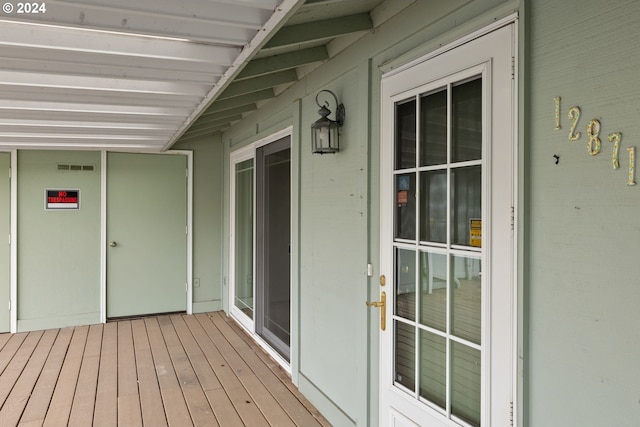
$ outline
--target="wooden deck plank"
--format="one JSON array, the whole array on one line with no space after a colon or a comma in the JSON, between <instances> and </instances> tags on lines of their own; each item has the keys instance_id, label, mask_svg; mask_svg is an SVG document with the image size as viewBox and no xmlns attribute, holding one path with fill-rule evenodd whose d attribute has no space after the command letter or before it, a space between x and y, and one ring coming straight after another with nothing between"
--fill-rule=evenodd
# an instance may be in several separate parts
<instances>
[{"instance_id":1,"label":"wooden deck plank","mask_svg":"<svg viewBox=\"0 0 640 427\"><path fill-rule=\"evenodd\" d=\"M233 333L245 343L243 344L236 340L238 352L252 368L258 377L264 382L266 386L295 423L300 426L316 426L331 427L331 425L297 388L292 384L290 374L286 371L256 344L254 340L234 321L222 312L209 314L212 320L218 317L227 324L227 335ZM259 359L263 364L256 363Z\"/></svg>"},{"instance_id":2,"label":"wooden deck plank","mask_svg":"<svg viewBox=\"0 0 640 427\"><path fill-rule=\"evenodd\" d=\"M202 325L195 316L186 317L186 322L204 353L206 357L220 381L237 414L241 419L242 425L268 426L268 422L262 415L249 394L243 386L238 378L216 346L211 338ZM239 421L233 417L233 422L237 423ZM229 410L229 415L233 415Z\"/></svg>"},{"instance_id":3,"label":"wooden deck plank","mask_svg":"<svg viewBox=\"0 0 640 427\"><path fill-rule=\"evenodd\" d=\"M216 342L217 346L225 356L226 359L234 369L243 369L243 374L239 378L258 406L265 417L271 425L284 426L295 426L296 425L281 406L277 399L271 393L271 389L282 385L276 378L270 375L269 380L264 382L269 385L269 389L256 376L248 361L243 360L241 356L236 350L238 348L249 349L245 342L233 331L229 330L227 324L218 315L217 317L220 323L212 322L222 335ZM271 375L271 371L264 366L263 362L252 354L253 360L251 361L255 368L261 369ZM307 426L312 426L315 420L311 419L307 421ZM227 329L226 335L222 328Z\"/></svg>"},{"instance_id":4,"label":"wooden deck plank","mask_svg":"<svg viewBox=\"0 0 640 427\"><path fill-rule=\"evenodd\" d=\"M131 325L131 321L119 321L118 323L118 425L135 427L142 426L142 415L139 396L136 366Z\"/></svg>"},{"instance_id":5,"label":"wooden deck plank","mask_svg":"<svg viewBox=\"0 0 640 427\"><path fill-rule=\"evenodd\" d=\"M282 379L274 374L272 370L257 354L262 353L252 341L251 344L244 339L242 331L232 328L231 321L219 314L212 314L211 316L207 316L220 331L232 348L249 368L256 374L254 378L262 382L262 388L258 385L248 387L249 390L256 390L263 388L271 394L273 398L282 408L288 415L295 425L302 426L319 426L321 425L317 418L310 413L301 403L300 399L302 396L296 396L283 383ZM224 350L225 354L231 353L232 349ZM290 382L288 376L285 381Z\"/></svg>"},{"instance_id":6,"label":"wooden deck plank","mask_svg":"<svg viewBox=\"0 0 640 427\"><path fill-rule=\"evenodd\" d=\"M50 331L46 331L39 341L36 348L24 369L24 373L19 377L13 389L0 410L0 423L7 426L14 425L18 423L27 403L29 397L43 368L58 332L56 329Z\"/></svg>"},{"instance_id":7,"label":"wooden deck plank","mask_svg":"<svg viewBox=\"0 0 640 427\"><path fill-rule=\"evenodd\" d=\"M143 424L148 426L167 427L167 422L164 410L160 410L163 406L162 399L151 352L149 341L145 324L141 318L132 322L132 328L138 377Z\"/></svg>"},{"instance_id":8,"label":"wooden deck plank","mask_svg":"<svg viewBox=\"0 0 640 427\"><path fill-rule=\"evenodd\" d=\"M217 418L222 426L244 426L236 408L235 402L242 402L241 406L245 406L248 396L246 392L236 396L229 393L229 388L235 385L241 385L222 356L215 347L194 316L188 316L183 319L201 349L207 361L219 380L223 388L222 394L216 390L211 390L206 393L209 400L213 408Z\"/></svg>"},{"instance_id":9,"label":"wooden deck plank","mask_svg":"<svg viewBox=\"0 0 640 427\"><path fill-rule=\"evenodd\" d=\"M4 333L0 334L0 351L3 349L6 344L11 338L14 334L7 333Z\"/></svg>"},{"instance_id":10,"label":"wooden deck plank","mask_svg":"<svg viewBox=\"0 0 640 427\"><path fill-rule=\"evenodd\" d=\"M0 397L7 395L4 406L0 405L0 426L40 427L44 426L123 426L170 427L207 426L239 427L328 426L325 422L315 420L317 411L305 401L280 368L228 317L216 313L207 315L177 315L146 318L142 320L125 320L106 324L0 336Z\"/></svg>"},{"instance_id":11,"label":"wooden deck plank","mask_svg":"<svg viewBox=\"0 0 640 427\"><path fill-rule=\"evenodd\" d=\"M205 426L209 427L220 426L214 415L213 410L209 404L195 373L181 344L170 318L167 316L158 317L158 322L166 343L168 351L181 387L186 400L191 417L195 426Z\"/></svg>"},{"instance_id":12,"label":"wooden deck plank","mask_svg":"<svg viewBox=\"0 0 640 427\"><path fill-rule=\"evenodd\" d=\"M99 369L103 335L103 324L90 326L79 375L77 387L72 406L69 422L70 427L92 426L96 395L98 375Z\"/></svg>"},{"instance_id":13,"label":"wooden deck plank","mask_svg":"<svg viewBox=\"0 0 640 427\"><path fill-rule=\"evenodd\" d=\"M99 427L115 426L117 422L117 393L118 389L117 376L117 346L118 342L117 335L118 332L116 323L108 323L104 325L102 342L100 366L99 365L98 379L94 412L94 426Z\"/></svg>"},{"instance_id":14,"label":"wooden deck plank","mask_svg":"<svg viewBox=\"0 0 640 427\"><path fill-rule=\"evenodd\" d=\"M3 405L28 362L44 332L40 331L29 333L16 353L8 365L0 383L0 402Z\"/></svg>"},{"instance_id":15,"label":"wooden deck plank","mask_svg":"<svg viewBox=\"0 0 640 427\"><path fill-rule=\"evenodd\" d=\"M187 405L175 372L163 337L158 323L157 318L147 318L145 323L152 353L156 373L164 405L168 425L172 427L184 427L193 426Z\"/></svg>"},{"instance_id":16,"label":"wooden deck plank","mask_svg":"<svg viewBox=\"0 0 640 427\"><path fill-rule=\"evenodd\" d=\"M46 427L50 426L54 427L67 425L72 405L85 346L88 332L88 325L75 328L58 380L51 402L50 407L46 415L44 425Z\"/></svg>"},{"instance_id":17,"label":"wooden deck plank","mask_svg":"<svg viewBox=\"0 0 640 427\"><path fill-rule=\"evenodd\" d=\"M27 333L20 333L12 336L7 343L0 353L0 374L4 374L4 372L8 364L9 364L27 336Z\"/></svg>"},{"instance_id":18,"label":"wooden deck plank","mask_svg":"<svg viewBox=\"0 0 640 427\"><path fill-rule=\"evenodd\" d=\"M178 336L195 372L196 376L204 391L214 390L222 387L220 382L208 362L205 356L181 316L171 316L171 321Z\"/></svg>"},{"instance_id":19,"label":"wooden deck plank","mask_svg":"<svg viewBox=\"0 0 640 427\"><path fill-rule=\"evenodd\" d=\"M50 403L72 337L74 328L64 328L59 331L43 368L41 372L20 420L19 426L35 424L40 426L44 423L44 419Z\"/></svg>"}]
</instances>

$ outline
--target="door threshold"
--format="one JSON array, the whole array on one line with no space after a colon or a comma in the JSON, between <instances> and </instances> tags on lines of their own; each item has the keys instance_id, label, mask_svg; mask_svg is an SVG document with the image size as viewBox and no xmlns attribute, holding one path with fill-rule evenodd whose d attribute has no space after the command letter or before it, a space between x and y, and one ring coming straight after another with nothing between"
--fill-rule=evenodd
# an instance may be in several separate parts
<instances>
[{"instance_id":1,"label":"door threshold","mask_svg":"<svg viewBox=\"0 0 640 427\"><path fill-rule=\"evenodd\" d=\"M180 314L186 314L186 311L175 311L173 312L151 313L150 314L132 315L127 316L111 317L107 318L107 323L113 322L124 321L128 321L147 318L153 317L173 315Z\"/></svg>"}]
</instances>

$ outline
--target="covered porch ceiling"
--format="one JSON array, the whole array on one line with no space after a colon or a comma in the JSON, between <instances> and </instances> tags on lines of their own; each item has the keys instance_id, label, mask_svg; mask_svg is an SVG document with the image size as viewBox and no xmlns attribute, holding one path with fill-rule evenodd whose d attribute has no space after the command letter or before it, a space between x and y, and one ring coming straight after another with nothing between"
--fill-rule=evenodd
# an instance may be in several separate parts
<instances>
[{"instance_id":1,"label":"covered porch ceiling","mask_svg":"<svg viewBox=\"0 0 640 427\"><path fill-rule=\"evenodd\" d=\"M0 22L0 149L87 149L123 151L162 151L170 148L179 139L190 140L225 130L416 0L183 0L179 2L154 0L48 0L34 13L18 13L18 3L11 3L13 10L4 9Z\"/></svg>"}]
</instances>

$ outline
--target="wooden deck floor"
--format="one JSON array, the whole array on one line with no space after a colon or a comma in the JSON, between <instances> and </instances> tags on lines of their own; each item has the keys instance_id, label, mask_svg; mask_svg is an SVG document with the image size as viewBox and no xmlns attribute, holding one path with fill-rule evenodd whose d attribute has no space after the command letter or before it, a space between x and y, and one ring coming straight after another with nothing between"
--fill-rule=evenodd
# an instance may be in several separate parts
<instances>
[{"instance_id":1,"label":"wooden deck floor","mask_svg":"<svg viewBox=\"0 0 640 427\"><path fill-rule=\"evenodd\" d=\"M88 326L25 333L0 334L0 426L124 426L178 427L197 426L303 426L330 426L289 381L288 375L255 344L240 328L222 312L194 315L171 315Z\"/></svg>"}]
</instances>

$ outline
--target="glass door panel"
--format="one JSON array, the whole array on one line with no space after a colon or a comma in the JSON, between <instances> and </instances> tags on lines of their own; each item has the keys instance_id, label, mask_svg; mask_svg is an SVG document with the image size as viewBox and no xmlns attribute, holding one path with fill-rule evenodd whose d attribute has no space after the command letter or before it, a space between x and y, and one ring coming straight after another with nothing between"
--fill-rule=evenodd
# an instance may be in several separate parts
<instances>
[{"instance_id":1,"label":"glass door panel","mask_svg":"<svg viewBox=\"0 0 640 427\"><path fill-rule=\"evenodd\" d=\"M410 101L396 104L396 111L396 169L403 169L415 167L416 163L416 100L408 100Z\"/></svg>"},{"instance_id":2,"label":"glass door panel","mask_svg":"<svg viewBox=\"0 0 640 427\"><path fill-rule=\"evenodd\" d=\"M446 243L447 235L447 170L436 170L434 171L425 171L420 174L420 198L421 202L420 229L420 240L426 242Z\"/></svg>"},{"instance_id":3,"label":"glass door panel","mask_svg":"<svg viewBox=\"0 0 640 427\"><path fill-rule=\"evenodd\" d=\"M420 324L446 333L447 309L447 256L441 253L427 252L420 252Z\"/></svg>"},{"instance_id":4,"label":"glass door panel","mask_svg":"<svg viewBox=\"0 0 640 427\"><path fill-rule=\"evenodd\" d=\"M472 160L478 160L482 158L482 88L482 79L474 79L461 84L456 84L451 88L452 104L452 127L451 131L452 145L452 162L460 162Z\"/></svg>"},{"instance_id":5,"label":"glass door panel","mask_svg":"<svg viewBox=\"0 0 640 427\"><path fill-rule=\"evenodd\" d=\"M256 332L275 350L289 362L290 356L290 295L290 229L291 225L290 214L291 209L290 197L291 193L290 166L291 158L290 137L280 140L258 149L256 153L258 185L257 192L257 258L256 262L257 274L257 293L258 299L256 323Z\"/></svg>"},{"instance_id":6,"label":"glass door panel","mask_svg":"<svg viewBox=\"0 0 640 427\"><path fill-rule=\"evenodd\" d=\"M483 79L479 77L451 82L441 88L395 103L396 127L394 185L395 196L394 245L395 260L393 330L395 334L395 382L398 387L461 425L480 426L482 339L482 261L483 177L485 165L483 159Z\"/></svg>"},{"instance_id":7,"label":"glass door panel","mask_svg":"<svg viewBox=\"0 0 640 427\"><path fill-rule=\"evenodd\" d=\"M253 214L254 210L254 193L253 189L254 183L254 159L249 159L235 164L235 209L234 228L235 232L234 251L235 268L234 283L234 305L252 321L254 316L254 293L253 272L254 258L253 254L254 226Z\"/></svg>"},{"instance_id":8,"label":"glass door panel","mask_svg":"<svg viewBox=\"0 0 640 427\"><path fill-rule=\"evenodd\" d=\"M420 97L420 138L420 166L429 166L447 163L447 123L448 119L447 100L447 90L438 90L440 91L426 95Z\"/></svg>"}]
</instances>

